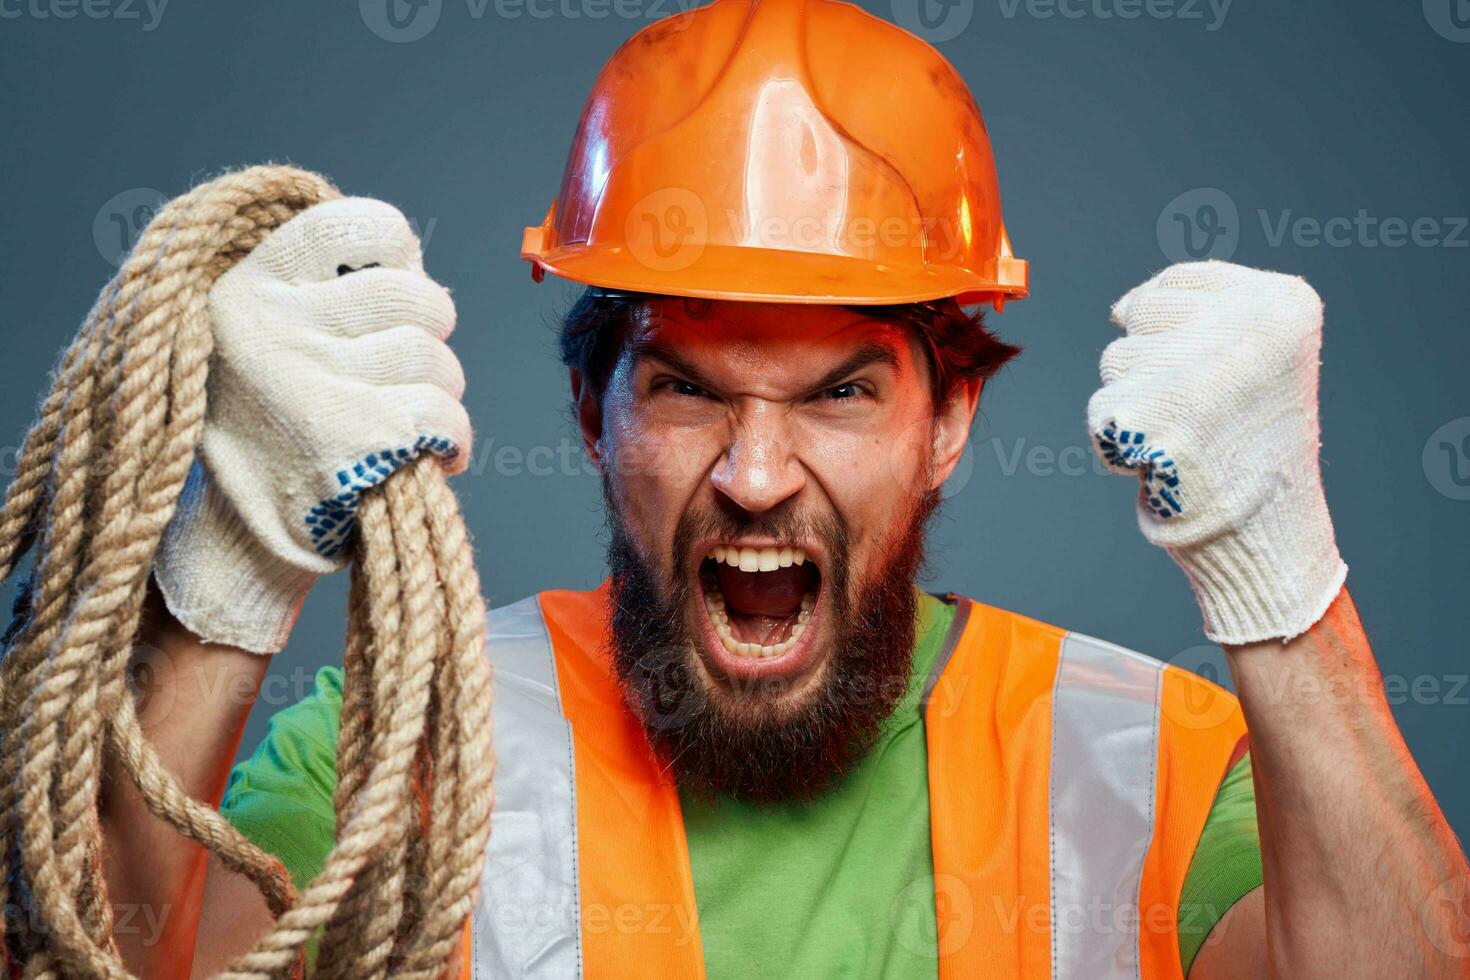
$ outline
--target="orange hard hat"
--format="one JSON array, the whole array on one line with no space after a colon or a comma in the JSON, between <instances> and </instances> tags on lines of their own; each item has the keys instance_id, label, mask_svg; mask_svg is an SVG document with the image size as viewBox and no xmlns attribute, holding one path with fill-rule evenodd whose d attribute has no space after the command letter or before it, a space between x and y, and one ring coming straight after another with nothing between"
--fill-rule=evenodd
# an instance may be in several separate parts
<instances>
[{"instance_id":1,"label":"orange hard hat","mask_svg":"<svg viewBox=\"0 0 1470 980\"><path fill-rule=\"evenodd\" d=\"M1025 297L1028 264L1014 257L1005 231L991 145L976 103L956 70L931 46L900 28L840 0L716 0L655 23L629 39L603 68L583 111L559 192L541 225L526 228L521 251L538 282L546 270L569 280L620 290L747 301L859 304L907 303L953 296L966 303Z\"/></svg>"}]
</instances>

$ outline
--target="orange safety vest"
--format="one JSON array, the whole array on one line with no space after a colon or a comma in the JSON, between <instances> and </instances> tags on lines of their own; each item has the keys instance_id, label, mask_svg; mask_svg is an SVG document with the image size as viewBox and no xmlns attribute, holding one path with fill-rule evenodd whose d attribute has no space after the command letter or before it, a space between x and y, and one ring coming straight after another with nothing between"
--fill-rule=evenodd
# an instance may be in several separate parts
<instances>
[{"instance_id":1,"label":"orange safety vest","mask_svg":"<svg viewBox=\"0 0 1470 980\"><path fill-rule=\"evenodd\" d=\"M959 608L922 700L927 739L939 978L1182 978L1176 934L1182 883L1219 783L1244 744L1245 723L1234 697L1198 676L1115 646L955 596ZM496 670L493 721L498 762L491 842L476 912L466 926L463 978L703 978L704 968L694 889L677 788L650 751L640 723L625 706L607 656L608 588L590 592L548 591L490 613L489 649Z\"/></svg>"}]
</instances>

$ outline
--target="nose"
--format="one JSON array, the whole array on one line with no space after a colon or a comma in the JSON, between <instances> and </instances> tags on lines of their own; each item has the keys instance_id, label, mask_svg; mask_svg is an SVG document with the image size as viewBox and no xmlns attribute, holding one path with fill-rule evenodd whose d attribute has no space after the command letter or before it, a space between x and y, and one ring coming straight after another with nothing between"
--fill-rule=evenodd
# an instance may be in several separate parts
<instances>
[{"instance_id":1,"label":"nose","mask_svg":"<svg viewBox=\"0 0 1470 980\"><path fill-rule=\"evenodd\" d=\"M724 454L712 471L710 479L716 490L741 510L752 515L767 512L795 496L804 487L806 475L795 451L792 434L781 413L767 406L759 406L741 415L733 428L733 436Z\"/></svg>"}]
</instances>

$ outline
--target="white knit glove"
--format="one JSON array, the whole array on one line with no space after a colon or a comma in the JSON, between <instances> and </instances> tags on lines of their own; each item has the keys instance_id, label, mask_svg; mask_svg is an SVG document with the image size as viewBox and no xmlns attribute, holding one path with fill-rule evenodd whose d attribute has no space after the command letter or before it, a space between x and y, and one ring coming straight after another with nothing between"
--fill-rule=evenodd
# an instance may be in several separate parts
<instances>
[{"instance_id":1,"label":"white knit glove","mask_svg":"<svg viewBox=\"0 0 1470 980\"><path fill-rule=\"evenodd\" d=\"M1344 583L1347 569L1339 555L1321 484L1319 466L1318 378L1323 306L1315 291L1300 278L1213 261L1175 265L1125 295L1113 308L1112 319L1128 335L1108 345L1101 360L1102 387L1088 402L1088 425L1098 452L1111 469L1140 477L1139 525L1148 541L1165 548L1188 575L1202 610L1206 635L1214 642L1236 644L1299 635L1320 619Z\"/></svg>"},{"instance_id":2,"label":"white knit glove","mask_svg":"<svg viewBox=\"0 0 1470 980\"><path fill-rule=\"evenodd\" d=\"M207 416L199 458L155 561L155 576L171 613L201 638L258 652L275 652L284 646L303 599L318 576L342 568L360 494L421 453L438 454L452 473L466 466L472 429L459 399L465 386L462 368L444 341L455 325L455 308L448 292L424 273L419 242L402 214L390 204L348 197L314 206L282 226L216 282L208 298L216 349L210 371Z\"/></svg>"}]
</instances>

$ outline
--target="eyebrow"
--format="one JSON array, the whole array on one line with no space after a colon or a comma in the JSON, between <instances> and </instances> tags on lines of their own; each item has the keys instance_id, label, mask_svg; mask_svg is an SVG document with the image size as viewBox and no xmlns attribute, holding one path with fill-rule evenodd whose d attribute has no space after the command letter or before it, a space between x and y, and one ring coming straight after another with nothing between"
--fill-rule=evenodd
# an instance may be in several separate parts
<instances>
[{"instance_id":1,"label":"eyebrow","mask_svg":"<svg viewBox=\"0 0 1470 980\"><path fill-rule=\"evenodd\" d=\"M846 359L807 388L808 393L813 393L838 384L852 374L872 364L884 364L896 371L900 370L902 362L897 346L887 341L870 341L863 344ZM633 341L629 347L629 354L635 362L641 359L655 360L683 375L689 381L703 388L714 390L719 387L690 362L667 345L652 340L643 339Z\"/></svg>"},{"instance_id":2,"label":"eyebrow","mask_svg":"<svg viewBox=\"0 0 1470 980\"><path fill-rule=\"evenodd\" d=\"M901 367L901 360L898 350L892 343L885 341L870 341L862 345L847 359L825 375L809 389L813 393L836 385L852 374L873 364L885 364L897 372Z\"/></svg>"},{"instance_id":3,"label":"eyebrow","mask_svg":"<svg viewBox=\"0 0 1470 980\"><path fill-rule=\"evenodd\" d=\"M696 367L667 345L647 339L638 339L629 344L629 353L634 362L644 359L655 360L683 375L690 381L702 388L712 389L716 386Z\"/></svg>"}]
</instances>

